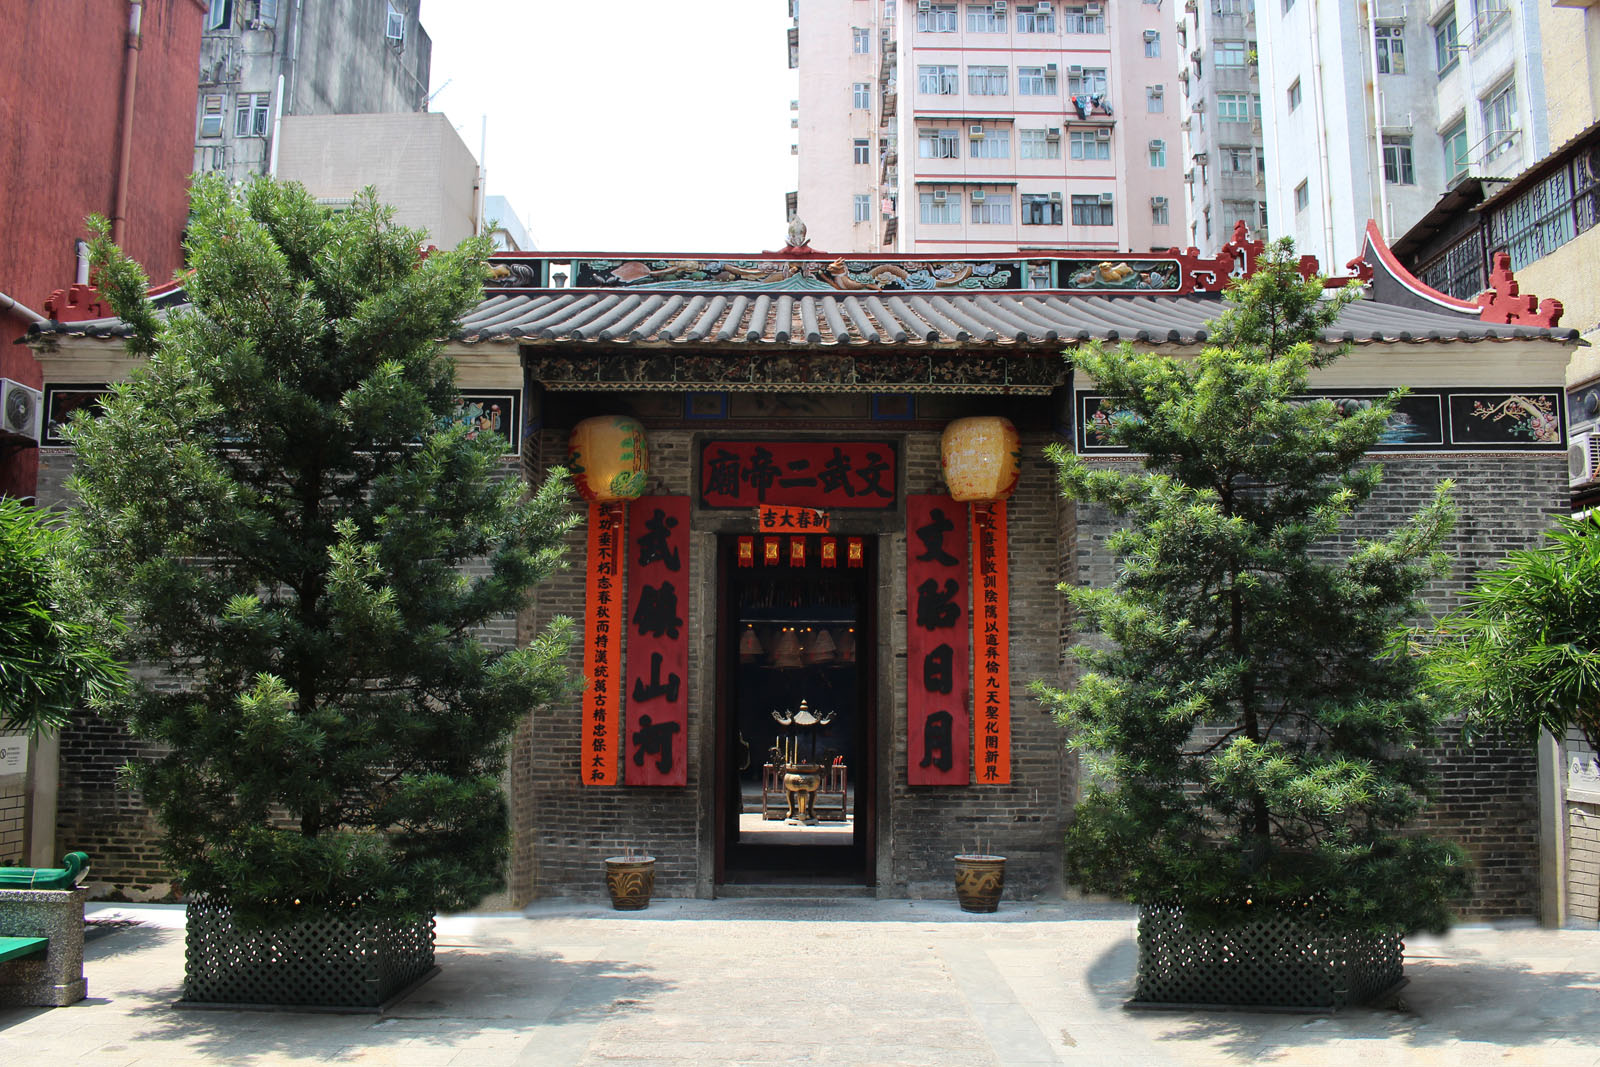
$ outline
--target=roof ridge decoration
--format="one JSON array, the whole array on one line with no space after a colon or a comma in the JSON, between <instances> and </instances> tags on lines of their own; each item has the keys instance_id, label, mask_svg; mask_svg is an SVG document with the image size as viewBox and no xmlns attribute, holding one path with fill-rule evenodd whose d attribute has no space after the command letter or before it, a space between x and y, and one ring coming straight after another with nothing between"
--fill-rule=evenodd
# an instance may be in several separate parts
<instances>
[{"instance_id":1,"label":"roof ridge decoration","mask_svg":"<svg viewBox=\"0 0 1600 1067\"><path fill-rule=\"evenodd\" d=\"M1509 254L1494 252L1489 288L1480 293L1474 301L1466 301L1441 292L1424 283L1401 264L1385 241L1375 221L1368 220L1362 254L1349 264L1349 268L1371 280L1373 298L1377 302L1415 309L1459 314L1488 324L1556 328L1564 311L1561 301L1550 297L1540 302L1535 295L1523 295L1511 269Z\"/></svg>"}]
</instances>

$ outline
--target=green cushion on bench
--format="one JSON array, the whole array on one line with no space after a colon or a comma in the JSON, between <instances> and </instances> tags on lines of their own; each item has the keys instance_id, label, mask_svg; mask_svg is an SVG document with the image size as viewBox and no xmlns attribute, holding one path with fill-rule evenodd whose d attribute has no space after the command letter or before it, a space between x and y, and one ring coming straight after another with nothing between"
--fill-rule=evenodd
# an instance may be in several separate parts
<instances>
[{"instance_id":1,"label":"green cushion on bench","mask_svg":"<svg viewBox=\"0 0 1600 1067\"><path fill-rule=\"evenodd\" d=\"M49 939L42 937L22 937L0 936L0 961L24 957L45 950Z\"/></svg>"}]
</instances>

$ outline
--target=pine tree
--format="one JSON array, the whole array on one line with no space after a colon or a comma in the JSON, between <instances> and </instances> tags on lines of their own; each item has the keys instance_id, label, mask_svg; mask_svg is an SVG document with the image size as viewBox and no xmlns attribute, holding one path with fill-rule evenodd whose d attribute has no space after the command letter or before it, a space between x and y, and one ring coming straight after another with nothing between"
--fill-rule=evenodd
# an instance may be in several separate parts
<instances>
[{"instance_id":1,"label":"pine tree","mask_svg":"<svg viewBox=\"0 0 1600 1067\"><path fill-rule=\"evenodd\" d=\"M572 522L560 471L529 497L518 479L496 477L502 444L450 423L455 373L438 342L480 297L490 243L475 237L454 251L419 253L424 234L397 226L369 189L347 213L329 213L298 186L259 180L235 191L216 179L195 184L184 286L189 305L161 314L145 299L145 275L100 233L92 247L100 284L129 330L128 353L147 362L105 400L103 417L74 425L78 578L108 614L129 620L119 649L129 661L151 669L122 709L131 732L166 749L128 772L163 824L165 850L187 892L225 899L245 921L286 919L302 906L411 915L470 906L502 885L510 831L500 782L510 734L522 717L563 692L570 627L563 619L520 650L492 648L480 628L523 607L531 588L561 564L562 538Z\"/></svg>"},{"instance_id":2,"label":"pine tree","mask_svg":"<svg viewBox=\"0 0 1600 1067\"><path fill-rule=\"evenodd\" d=\"M1192 922L1210 926L1309 905L1324 923L1391 933L1448 925L1448 902L1466 890L1467 875L1459 848L1403 829L1424 805L1432 781L1424 754L1442 713L1420 685L1420 666L1397 636L1422 608L1417 597L1448 565L1439 548L1454 519L1446 482L1431 503L1385 538L1363 538L1342 552L1338 544L1378 485L1382 468L1365 457L1380 436L1395 398L1367 405L1305 399L1309 374L1345 353L1319 342L1356 290L1325 299L1321 278L1299 278L1290 244L1269 245L1252 277L1238 280L1203 352L1192 358L1089 345L1071 357L1121 409L1109 424L1110 439L1146 456L1141 473L1086 464L1061 447L1051 453L1067 498L1103 505L1126 523L1107 543L1120 562L1112 588L1062 587L1082 622L1106 640L1078 650L1082 677L1069 692L1035 686L1095 773L1067 834L1070 876L1087 889L1122 894L1142 904L1180 904Z\"/></svg>"}]
</instances>

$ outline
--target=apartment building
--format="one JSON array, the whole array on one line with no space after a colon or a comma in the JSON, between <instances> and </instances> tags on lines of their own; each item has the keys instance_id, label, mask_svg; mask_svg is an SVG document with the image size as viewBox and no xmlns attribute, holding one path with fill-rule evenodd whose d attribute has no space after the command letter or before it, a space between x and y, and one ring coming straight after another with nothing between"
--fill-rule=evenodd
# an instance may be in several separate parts
<instances>
[{"instance_id":1,"label":"apartment building","mask_svg":"<svg viewBox=\"0 0 1600 1067\"><path fill-rule=\"evenodd\" d=\"M798 129L799 187L793 206L817 248L845 252L966 253L1004 248L1163 249L1184 241L1172 30L1160 3L1144 0L1098 2L905 0L809 0L791 4L790 58L799 71Z\"/></svg>"},{"instance_id":2,"label":"apartment building","mask_svg":"<svg viewBox=\"0 0 1600 1067\"><path fill-rule=\"evenodd\" d=\"M1360 0L1341 4L1317 0L1259 0L1267 201L1277 234L1293 234L1298 247L1330 264L1341 264L1358 253L1364 221L1374 219L1387 239L1395 241L1431 211L1442 196L1469 179L1502 179L1523 170L1550 150L1537 0Z\"/></svg>"},{"instance_id":3,"label":"apartment building","mask_svg":"<svg viewBox=\"0 0 1600 1067\"><path fill-rule=\"evenodd\" d=\"M1266 164L1263 135L1263 101L1259 75L1256 0L1187 0L1178 11L1176 30L1181 141L1177 163L1183 170L1187 244L1210 256L1231 238L1236 222L1245 221L1258 239L1267 236Z\"/></svg>"},{"instance_id":4,"label":"apartment building","mask_svg":"<svg viewBox=\"0 0 1600 1067\"><path fill-rule=\"evenodd\" d=\"M272 171L279 120L284 115L323 115L421 111L426 108L432 44L419 22L421 0L207 0L202 36L193 169L197 172L221 171L235 181Z\"/></svg>"}]
</instances>

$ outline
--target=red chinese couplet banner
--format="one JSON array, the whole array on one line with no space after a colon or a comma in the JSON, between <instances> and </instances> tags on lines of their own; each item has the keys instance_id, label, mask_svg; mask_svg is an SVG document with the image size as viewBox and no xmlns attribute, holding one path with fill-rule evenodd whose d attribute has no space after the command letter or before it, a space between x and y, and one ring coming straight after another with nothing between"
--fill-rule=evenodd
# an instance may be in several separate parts
<instances>
[{"instance_id":1,"label":"red chinese couplet banner","mask_svg":"<svg viewBox=\"0 0 1600 1067\"><path fill-rule=\"evenodd\" d=\"M625 608L622 600L620 547L625 536L625 516L621 503L595 501L589 505L588 548L586 562L586 605L584 669L587 680L583 701L581 772L585 785L614 785L617 780L618 735L620 730L618 691L621 641Z\"/></svg>"},{"instance_id":2,"label":"red chinese couplet banner","mask_svg":"<svg viewBox=\"0 0 1600 1067\"><path fill-rule=\"evenodd\" d=\"M626 692L627 712L624 781L629 786L679 786L687 784L687 685L688 629L685 621L689 590L689 534L690 504L688 496L659 496L639 498L630 504L629 537L625 542L628 567L628 601L632 613L628 621Z\"/></svg>"},{"instance_id":3,"label":"red chinese couplet banner","mask_svg":"<svg viewBox=\"0 0 1600 1067\"><path fill-rule=\"evenodd\" d=\"M908 782L912 785L967 785L969 781L969 645L967 533L963 506L942 495L908 495L907 500L907 578L908 582L907 667Z\"/></svg>"},{"instance_id":4,"label":"red chinese couplet banner","mask_svg":"<svg viewBox=\"0 0 1600 1067\"><path fill-rule=\"evenodd\" d=\"M1006 503L972 503L973 587L974 632L976 641L975 672L975 719L973 763L978 783L1007 784L1011 782L1010 748L1008 549Z\"/></svg>"},{"instance_id":5,"label":"red chinese couplet banner","mask_svg":"<svg viewBox=\"0 0 1600 1067\"><path fill-rule=\"evenodd\" d=\"M892 509L896 503L897 453L893 443L878 441L759 441L711 440L702 445L700 465L700 504L709 508L801 506L815 508L867 508Z\"/></svg>"}]
</instances>

